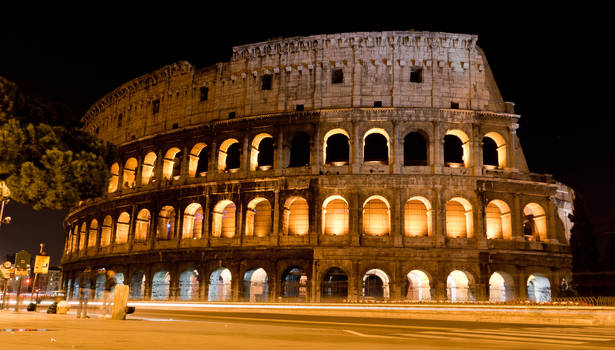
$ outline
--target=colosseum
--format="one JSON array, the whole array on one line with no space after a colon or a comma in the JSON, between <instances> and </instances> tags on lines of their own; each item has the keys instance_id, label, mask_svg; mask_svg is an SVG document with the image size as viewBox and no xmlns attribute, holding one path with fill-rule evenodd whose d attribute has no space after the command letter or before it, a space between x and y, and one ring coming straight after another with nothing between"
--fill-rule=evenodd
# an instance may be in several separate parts
<instances>
[{"instance_id":1,"label":"colosseum","mask_svg":"<svg viewBox=\"0 0 615 350\"><path fill-rule=\"evenodd\" d=\"M476 35L412 31L348 33L287 38L234 47L230 61L198 69L183 60L125 83L96 102L82 118L87 131L119 146L118 157L112 166L107 195L79 203L65 218L66 242L62 262L64 287L73 298L83 269L116 270L118 283L128 284L132 299L270 302L453 301L547 301L557 296L571 273L570 234L573 191L548 175L530 173L516 132L519 118L510 102L504 102ZM98 298L102 295L105 275L92 276Z\"/></svg>"}]
</instances>

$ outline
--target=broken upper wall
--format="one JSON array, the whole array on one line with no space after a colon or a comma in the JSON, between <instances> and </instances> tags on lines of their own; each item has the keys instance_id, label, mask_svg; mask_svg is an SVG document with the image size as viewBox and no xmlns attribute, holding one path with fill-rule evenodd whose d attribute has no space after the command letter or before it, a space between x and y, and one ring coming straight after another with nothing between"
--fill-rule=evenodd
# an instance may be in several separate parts
<instances>
[{"instance_id":1,"label":"broken upper wall","mask_svg":"<svg viewBox=\"0 0 615 350\"><path fill-rule=\"evenodd\" d=\"M196 70L186 61L170 65L126 83L103 98L90 108L84 117L86 129L104 139L119 144L165 131L222 119L239 118L254 115L334 108L375 107L458 109L498 112L513 112L506 108L483 53L476 44L477 35L404 31L400 32L369 32L320 35L282 39L234 47L231 61Z\"/></svg>"}]
</instances>

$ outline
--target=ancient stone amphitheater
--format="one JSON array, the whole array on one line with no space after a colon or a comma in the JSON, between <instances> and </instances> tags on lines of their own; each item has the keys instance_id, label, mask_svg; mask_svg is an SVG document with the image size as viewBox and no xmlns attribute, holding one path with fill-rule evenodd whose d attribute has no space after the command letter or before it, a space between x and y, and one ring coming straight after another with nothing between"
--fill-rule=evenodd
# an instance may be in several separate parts
<instances>
[{"instance_id":1,"label":"ancient stone amphitheater","mask_svg":"<svg viewBox=\"0 0 615 350\"><path fill-rule=\"evenodd\" d=\"M187 62L178 62L125 83L95 103L82 118L88 131L120 146L117 161L112 167L108 195L75 206L65 220L66 244L62 262L65 289L74 292L84 268L116 270L118 282L130 285L130 298L162 300L261 301L296 301L435 300L468 301L550 300L570 275L571 261L569 242L573 190L547 176L529 172L516 131L519 119L511 103L503 101L483 51L477 45L477 35L404 31L400 32L360 32L279 39L234 47L230 61L198 69ZM96 278L97 296L101 296L105 275Z\"/></svg>"}]
</instances>

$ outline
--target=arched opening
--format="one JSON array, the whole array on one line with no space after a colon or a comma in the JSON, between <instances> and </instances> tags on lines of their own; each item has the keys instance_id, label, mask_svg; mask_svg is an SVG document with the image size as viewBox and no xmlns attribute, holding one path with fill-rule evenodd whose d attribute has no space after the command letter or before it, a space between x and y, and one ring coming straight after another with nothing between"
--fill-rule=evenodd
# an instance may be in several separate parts
<instances>
[{"instance_id":1,"label":"arched opening","mask_svg":"<svg viewBox=\"0 0 615 350\"><path fill-rule=\"evenodd\" d=\"M446 231L447 237L454 238L469 238L473 237L473 212L471 204L465 198L455 197L448 201L446 205Z\"/></svg>"},{"instance_id":2,"label":"arched opening","mask_svg":"<svg viewBox=\"0 0 615 350\"><path fill-rule=\"evenodd\" d=\"M202 177L206 176L208 170L209 154L209 147L204 143L198 143L190 150L188 172L189 177Z\"/></svg>"},{"instance_id":3,"label":"arched opening","mask_svg":"<svg viewBox=\"0 0 615 350\"><path fill-rule=\"evenodd\" d=\"M348 277L346 273L341 269L337 267L333 267L328 270L323 277L321 284L320 293L321 301L342 301L348 297Z\"/></svg>"},{"instance_id":4,"label":"arched opening","mask_svg":"<svg viewBox=\"0 0 615 350\"><path fill-rule=\"evenodd\" d=\"M128 188L132 189L136 187L136 172L138 165L137 158L129 158L126 162L124 166L123 173L123 178L122 182L124 188Z\"/></svg>"},{"instance_id":5,"label":"arched opening","mask_svg":"<svg viewBox=\"0 0 615 350\"><path fill-rule=\"evenodd\" d=\"M112 222L112 217L108 215L104 218L101 230L101 240L100 244L102 247L111 245Z\"/></svg>"},{"instance_id":6,"label":"arched opening","mask_svg":"<svg viewBox=\"0 0 615 350\"><path fill-rule=\"evenodd\" d=\"M164 206L160 211L158 215L157 232L156 236L158 240L167 240L175 238L176 217L176 213L175 209L171 206Z\"/></svg>"},{"instance_id":7,"label":"arched opening","mask_svg":"<svg viewBox=\"0 0 615 350\"><path fill-rule=\"evenodd\" d=\"M349 208L348 203L342 196L330 196L323 203L323 211L322 215L323 225L323 234L336 236L348 234L349 224Z\"/></svg>"},{"instance_id":8,"label":"arched opening","mask_svg":"<svg viewBox=\"0 0 615 350\"><path fill-rule=\"evenodd\" d=\"M76 277L73 284L72 299L78 299L79 297L80 279L80 277ZM70 296L68 296L69 298L70 300ZM70 293L70 288L69 291Z\"/></svg>"},{"instance_id":9,"label":"arched opening","mask_svg":"<svg viewBox=\"0 0 615 350\"><path fill-rule=\"evenodd\" d=\"M341 166L349 164L349 152L350 136L344 129L335 129L328 131L324 138L323 156L325 164L337 166Z\"/></svg>"},{"instance_id":10,"label":"arched opening","mask_svg":"<svg viewBox=\"0 0 615 350\"><path fill-rule=\"evenodd\" d=\"M121 272L117 272L114 276L117 285L123 285L124 283L124 274Z\"/></svg>"},{"instance_id":11,"label":"arched opening","mask_svg":"<svg viewBox=\"0 0 615 350\"><path fill-rule=\"evenodd\" d=\"M388 202L384 197L378 196L371 196L363 203L363 231L365 235L376 236L388 235L390 231L390 208Z\"/></svg>"},{"instance_id":12,"label":"arched opening","mask_svg":"<svg viewBox=\"0 0 615 350\"><path fill-rule=\"evenodd\" d=\"M364 162L370 164L381 164L385 165L388 164L389 156L389 137L385 130L377 128L366 131L363 139L364 147L363 151L364 158Z\"/></svg>"},{"instance_id":13,"label":"arched opening","mask_svg":"<svg viewBox=\"0 0 615 350\"><path fill-rule=\"evenodd\" d=\"M81 225L79 241L79 250L81 251L85 250L87 241L87 226L86 222L83 222Z\"/></svg>"},{"instance_id":14,"label":"arched opening","mask_svg":"<svg viewBox=\"0 0 615 350\"><path fill-rule=\"evenodd\" d=\"M243 279L244 287L244 300L252 302L267 302L268 284L268 277L266 271L261 268L257 269L252 269L246 272Z\"/></svg>"},{"instance_id":15,"label":"arched opening","mask_svg":"<svg viewBox=\"0 0 615 350\"><path fill-rule=\"evenodd\" d=\"M213 217L213 224L212 235L215 237L220 237L231 238L235 236L235 228L236 206L232 201L228 200L223 200L218 202L214 208Z\"/></svg>"},{"instance_id":16,"label":"arched opening","mask_svg":"<svg viewBox=\"0 0 615 350\"><path fill-rule=\"evenodd\" d=\"M128 239L128 235L130 226L130 215L126 212L122 212L119 216L116 223L116 227L115 244L122 244L127 243Z\"/></svg>"},{"instance_id":17,"label":"arched opening","mask_svg":"<svg viewBox=\"0 0 615 350\"><path fill-rule=\"evenodd\" d=\"M119 174L119 164L117 163L113 163L110 169L111 175L109 182L108 191L110 193L114 192L118 190Z\"/></svg>"},{"instance_id":18,"label":"arched opening","mask_svg":"<svg viewBox=\"0 0 615 350\"><path fill-rule=\"evenodd\" d=\"M386 273L379 269L372 269L367 271L363 278L363 282L362 295L363 299L372 300L388 300L390 297L389 278Z\"/></svg>"},{"instance_id":19,"label":"arched opening","mask_svg":"<svg viewBox=\"0 0 615 350\"><path fill-rule=\"evenodd\" d=\"M407 300L420 301L431 300L431 293L430 280L426 273L420 270L411 270L407 275L407 281L406 279L407 286L405 295Z\"/></svg>"},{"instance_id":20,"label":"arched opening","mask_svg":"<svg viewBox=\"0 0 615 350\"><path fill-rule=\"evenodd\" d=\"M426 137L422 133L418 132L409 132L404 138L404 166L423 166L428 165L428 151Z\"/></svg>"},{"instance_id":21,"label":"arched opening","mask_svg":"<svg viewBox=\"0 0 615 350\"><path fill-rule=\"evenodd\" d=\"M230 270L224 267L220 267L211 273L209 282L208 301L214 301L223 302L231 300L231 282L232 276Z\"/></svg>"},{"instance_id":22,"label":"arched opening","mask_svg":"<svg viewBox=\"0 0 615 350\"><path fill-rule=\"evenodd\" d=\"M250 159L250 170L269 170L273 166L274 150L274 141L272 136L266 133L262 133L255 136L251 144Z\"/></svg>"},{"instance_id":23,"label":"arched opening","mask_svg":"<svg viewBox=\"0 0 615 350\"><path fill-rule=\"evenodd\" d=\"M308 166L310 163L310 138L308 134L303 132L297 132L293 138L291 143L289 165L288 167L295 167Z\"/></svg>"},{"instance_id":24,"label":"arched opening","mask_svg":"<svg viewBox=\"0 0 615 350\"><path fill-rule=\"evenodd\" d=\"M196 269L188 269L181 273L179 282L180 296L180 300L194 300L198 299L199 293L199 275Z\"/></svg>"},{"instance_id":25,"label":"arched opening","mask_svg":"<svg viewBox=\"0 0 615 350\"><path fill-rule=\"evenodd\" d=\"M485 210L486 222L486 235L488 239L512 239L512 229L510 208L503 200L492 200L487 206Z\"/></svg>"},{"instance_id":26,"label":"arched opening","mask_svg":"<svg viewBox=\"0 0 615 350\"><path fill-rule=\"evenodd\" d=\"M431 218L432 214L432 209L430 203L426 198L417 196L409 199L404 206L404 232L406 236L413 237L419 237L430 236L432 231L432 222Z\"/></svg>"},{"instance_id":27,"label":"arched opening","mask_svg":"<svg viewBox=\"0 0 615 350\"><path fill-rule=\"evenodd\" d=\"M231 138L224 141L220 146L218 153L218 170L223 171L236 172L240 167L240 159L241 151L239 141L235 139Z\"/></svg>"},{"instance_id":28,"label":"arched opening","mask_svg":"<svg viewBox=\"0 0 615 350\"><path fill-rule=\"evenodd\" d=\"M270 234L272 225L271 212L271 205L267 199L261 197L257 197L248 204L246 214L246 221L245 234L246 236L265 237Z\"/></svg>"},{"instance_id":29,"label":"arched opening","mask_svg":"<svg viewBox=\"0 0 615 350\"><path fill-rule=\"evenodd\" d=\"M292 299L298 301L305 301L307 297L308 279L307 275L303 269L299 267L291 267L284 272L282 276L281 297L287 300Z\"/></svg>"},{"instance_id":30,"label":"arched opening","mask_svg":"<svg viewBox=\"0 0 615 350\"><path fill-rule=\"evenodd\" d=\"M175 179L179 179L181 171L181 164L182 152L178 147L173 147L168 150L165 155L163 159L163 164L162 175L163 179L170 180Z\"/></svg>"},{"instance_id":31,"label":"arched opening","mask_svg":"<svg viewBox=\"0 0 615 350\"><path fill-rule=\"evenodd\" d=\"M529 203L524 207L523 211L524 215L523 228L523 233L527 240L544 241L547 239L547 220L545 212L542 206L536 203Z\"/></svg>"},{"instance_id":32,"label":"arched opening","mask_svg":"<svg viewBox=\"0 0 615 350\"><path fill-rule=\"evenodd\" d=\"M551 291L550 282L548 278L543 275L539 274L533 274L529 276L527 281L528 295L528 300L536 302L551 302Z\"/></svg>"},{"instance_id":33,"label":"arched opening","mask_svg":"<svg viewBox=\"0 0 615 350\"><path fill-rule=\"evenodd\" d=\"M100 274L96 277L94 298L97 299L102 299L104 295L105 284L106 280L106 275L103 271L103 273L98 273Z\"/></svg>"},{"instance_id":34,"label":"arched opening","mask_svg":"<svg viewBox=\"0 0 615 350\"><path fill-rule=\"evenodd\" d=\"M71 235L71 243L70 247L71 252L76 252L78 247L78 242L79 226L77 225L76 224L73 228Z\"/></svg>"},{"instance_id":35,"label":"arched opening","mask_svg":"<svg viewBox=\"0 0 615 350\"><path fill-rule=\"evenodd\" d=\"M142 242L147 240L147 236L149 231L151 216L149 209L141 209L138 214L135 229L135 235L134 240L138 242Z\"/></svg>"},{"instance_id":36,"label":"arched opening","mask_svg":"<svg viewBox=\"0 0 615 350\"><path fill-rule=\"evenodd\" d=\"M202 206L198 203L192 203L188 205L184 211L183 225L182 234L182 239L200 239L202 235L203 223L203 211Z\"/></svg>"},{"instance_id":37,"label":"arched opening","mask_svg":"<svg viewBox=\"0 0 615 350\"><path fill-rule=\"evenodd\" d=\"M483 165L488 168L506 169L507 154L507 148L505 139L497 132L489 132L484 136L482 140L483 144Z\"/></svg>"},{"instance_id":38,"label":"arched opening","mask_svg":"<svg viewBox=\"0 0 615 350\"><path fill-rule=\"evenodd\" d=\"M132 273L129 289L129 299L144 299L145 281L145 275L143 271L139 270Z\"/></svg>"},{"instance_id":39,"label":"arched opening","mask_svg":"<svg viewBox=\"0 0 615 350\"><path fill-rule=\"evenodd\" d=\"M142 185L146 185L150 183L153 177L155 164L157 157L156 153L152 152L148 152L144 158L142 168Z\"/></svg>"},{"instance_id":40,"label":"arched opening","mask_svg":"<svg viewBox=\"0 0 615 350\"><path fill-rule=\"evenodd\" d=\"M285 204L283 215L283 231L285 235L304 235L308 233L309 227L309 207L308 203L304 198L295 196L288 199Z\"/></svg>"},{"instance_id":41,"label":"arched opening","mask_svg":"<svg viewBox=\"0 0 615 350\"><path fill-rule=\"evenodd\" d=\"M161 270L154 273L152 280L152 287L151 300L168 300L169 296L170 282L170 275L168 271L164 270Z\"/></svg>"},{"instance_id":42,"label":"arched opening","mask_svg":"<svg viewBox=\"0 0 615 350\"><path fill-rule=\"evenodd\" d=\"M450 273L447 278L447 292L448 300L454 302L459 302L474 301L473 296L470 287L470 275L462 271L456 270Z\"/></svg>"},{"instance_id":43,"label":"arched opening","mask_svg":"<svg viewBox=\"0 0 615 350\"><path fill-rule=\"evenodd\" d=\"M97 243L98 227L98 222L96 219L92 219L91 223L90 221L88 240L88 247L95 247Z\"/></svg>"},{"instance_id":44,"label":"arched opening","mask_svg":"<svg viewBox=\"0 0 615 350\"><path fill-rule=\"evenodd\" d=\"M470 167L470 145L469 138L462 130L448 130L445 135L444 140L444 161L446 166L453 167Z\"/></svg>"},{"instance_id":45,"label":"arched opening","mask_svg":"<svg viewBox=\"0 0 615 350\"><path fill-rule=\"evenodd\" d=\"M509 274L499 271L492 274L489 280L489 301L494 302L504 302L509 301L514 299L514 295L513 280Z\"/></svg>"}]
</instances>

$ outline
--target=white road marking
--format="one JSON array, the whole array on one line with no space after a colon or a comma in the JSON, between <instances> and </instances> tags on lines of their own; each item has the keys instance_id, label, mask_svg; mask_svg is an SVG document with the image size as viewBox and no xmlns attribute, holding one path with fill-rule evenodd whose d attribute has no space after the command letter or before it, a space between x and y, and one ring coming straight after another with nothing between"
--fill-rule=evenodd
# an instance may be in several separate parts
<instances>
[{"instance_id":1,"label":"white road marking","mask_svg":"<svg viewBox=\"0 0 615 350\"><path fill-rule=\"evenodd\" d=\"M345 332L354 335L362 337L373 338L380 338L395 339L399 340L401 338L393 336L376 335L370 334L366 334L350 330L342 330Z\"/></svg>"},{"instance_id":2,"label":"white road marking","mask_svg":"<svg viewBox=\"0 0 615 350\"><path fill-rule=\"evenodd\" d=\"M615 335L607 336L601 336L593 335L583 336L577 333L577 335L570 335L570 333L564 332L557 332L559 333L551 332L527 331L510 331L494 330L490 331L486 330L474 330L474 332L479 332L485 334L491 334L496 335L500 334L505 335L515 335L524 336L528 335L533 336L537 336L542 338L549 337L577 340L584 341L608 341L615 340Z\"/></svg>"},{"instance_id":3,"label":"white road marking","mask_svg":"<svg viewBox=\"0 0 615 350\"><path fill-rule=\"evenodd\" d=\"M426 334L441 335L447 335L450 337L454 336L458 337L475 338L495 340L510 340L520 342L535 342L556 344L575 345L579 345L585 343L578 341L572 341L552 339L545 339L534 337L527 337L523 338L519 336L516 337L510 336L484 335L476 332L466 331L445 332L437 331L425 331L420 333Z\"/></svg>"}]
</instances>

